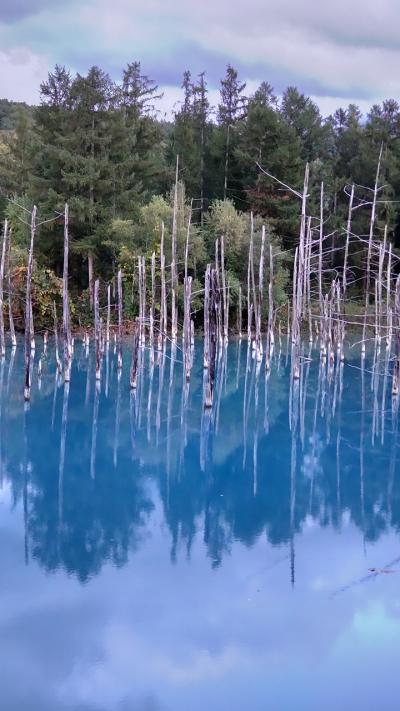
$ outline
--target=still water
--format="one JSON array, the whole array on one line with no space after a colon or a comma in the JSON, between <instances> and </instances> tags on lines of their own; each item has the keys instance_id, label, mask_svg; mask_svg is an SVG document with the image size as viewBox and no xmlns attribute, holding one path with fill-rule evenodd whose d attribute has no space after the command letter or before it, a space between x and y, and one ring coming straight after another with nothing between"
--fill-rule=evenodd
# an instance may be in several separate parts
<instances>
[{"instance_id":1,"label":"still water","mask_svg":"<svg viewBox=\"0 0 400 711\"><path fill-rule=\"evenodd\" d=\"M93 353L76 346L70 387L57 380L51 348L39 379L35 370L31 406L25 411L22 396L23 349L0 364L0 572L0 707L6 711L220 711L396 709L400 708L398 662L400 650L400 476L397 402L392 402L385 350L375 361L370 355L363 366L354 348L348 351L345 364L332 369L321 363L317 352L303 363L301 381L290 385L290 363L285 350L276 354L268 380L257 368L245 343L232 343L220 363L212 414L204 414L202 406L202 355L200 342L196 343L190 387L184 387L180 349L151 368L147 351L135 397L129 391L129 351L125 348L123 373L119 379L113 349L104 358L101 389L95 387Z\"/></svg>"}]
</instances>

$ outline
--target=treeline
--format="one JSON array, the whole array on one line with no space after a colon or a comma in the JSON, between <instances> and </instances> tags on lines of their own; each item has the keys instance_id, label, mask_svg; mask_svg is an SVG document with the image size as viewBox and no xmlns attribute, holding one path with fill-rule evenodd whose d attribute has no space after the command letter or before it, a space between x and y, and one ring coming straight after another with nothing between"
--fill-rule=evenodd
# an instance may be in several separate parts
<instances>
[{"instance_id":1,"label":"treeline","mask_svg":"<svg viewBox=\"0 0 400 711\"><path fill-rule=\"evenodd\" d=\"M298 240L299 201L285 187L262 172L261 167L295 189L301 190L306 161L311 167L309 214L320 215L320 184L324 183L324 232L332 235L332 268L337 260L335 247L342 244L348 206L346 186L356 183L357 200L368 204L353 214L352 230L360 235L368 233L370 195L368 188L374 186L379 153L383 145L376 234L387 224L389 238L396 247L399 228L400 162L400 107L394 99L372 107L365 119L353 103L324 120L315 102L290 86L279 100L266 81L250 96L234 68L229 65L220 87L219 106L211 106L205 73L194 77L187 71L183 74L182 99L172 121L161 120L158 108L161 92L155 82L143 72L140 62L128 64L118 82L96 66L86 74L73 76L65 67L56 66L41 87L40 106L33 108L2 101L0 106L0 178L2 219L7 216L13 228L13 245L23 251L27 241L26 212L35 203L42 221L62 213L65 200L70 204L71 259L71 293L87 290L89 270L109 281L119 265L133 273L136 255L150 254L159 245L161 222L165 222L167 246L172 222L171 191L175 178L176 159L179 155L179 172L183 246L185 218L192 207L193 243L190 266L194 277L202 276L206 263L212 258L214 236L226 235L231 281L243 279L243 245L247 245L250 211L266 223L268 232L279 246L290 251ZM62 219L44 222L36 246L36 267L51 271L57 278L62 272ZM356 253L349 259L357 263Z\"/></svg>"}]
</instances>

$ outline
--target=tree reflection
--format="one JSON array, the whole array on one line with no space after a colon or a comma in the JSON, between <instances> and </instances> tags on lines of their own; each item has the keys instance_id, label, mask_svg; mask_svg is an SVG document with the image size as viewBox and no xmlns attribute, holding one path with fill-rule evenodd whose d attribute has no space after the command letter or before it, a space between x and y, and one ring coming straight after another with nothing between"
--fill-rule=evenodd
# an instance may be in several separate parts
<instances>
[{"instance_id":1,"label":"tree reflection","mask_svg":"<svg viewBox=\"0 0 400 711\"><path fill-rule=\"evenodd\" d=\"M169 530L171 562L183 554L190 557L195 539L202 540L212 565L218 568L237 540L249 548L263 535L273 545L286 547L291 563L291 580L295 581L295 541L311 516L320 526L340 529L345 511L361 532L365 542L373 541L390 528L400 530L400 490L397 476L398 404L391 401L387 359L378 355L371 361L329 364L314 353L303 352L300 380L291 380L290 355L286 363L276 354L268 374L258 368L249 347L246 354L234 343L218 360L215 402L212 411L202 411L203 368L201 348L197 348L190 384L185 384L179 350L163 350L156 359L143 351L140 361L140 390L132 395L127 379L117 371L114 354L106 352L109 360L105 389L90 386L91 356L76 359L71 384L63 387L63 397L56 398L60 383L49 358L43 373L40 393L36 388L29 411L24 412L11 379L5 383L0 372L1 405L0 414L0 446L3 478L10 480L15 503L21 502L25 524L25 555L38 561L48 571L62 569L85 582L100 571L106 561L121 567L149 534L148 519L161 501L163 518ZM18 369L22 365L14 355L9 367Z\"/></svg>"}]
</instances>

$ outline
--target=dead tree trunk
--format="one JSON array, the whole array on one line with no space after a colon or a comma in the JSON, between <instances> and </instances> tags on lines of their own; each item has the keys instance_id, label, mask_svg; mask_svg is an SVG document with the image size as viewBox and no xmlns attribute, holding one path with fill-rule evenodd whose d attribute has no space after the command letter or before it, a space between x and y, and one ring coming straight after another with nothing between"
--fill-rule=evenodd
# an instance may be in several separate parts
<instances>
[{"instance_id":1,"label":"dead tree trunk","mask_svg":"<svg viewBox=\"0 0 400 711\"><path fill-rule=\"evenodd\" d=\"M123 301L122 278L122 272L119 268L117 280L118 284L118 344L117 365L119 370L123 369L122 368L122 340L123 318Z\"/></svg>"},{"instance_id":2,"label":"dead tree trunk","mask_svg":"<svg viewBox=\"0 0 400 711\"><path fill-rule=\"evenodd\" d=\"M99 312L99 279L96 279L94 286L94 319L95 341L95 377L98 382L101 378L101 330Z\"/></svg>"},{"instance_id":3,"label":"dead tree trunk","mask_svg":"<svg viewBox=\"0 0 400 711\"><path fill-rule=\"evenodd\" d=\"M171 313L171 337L174 342L177 337L177 322L178 324L176 299L177 277L176 250L177 236L177 222L178 200L178 182L179 160L179 156L177 156L176 165L176 170L174 194L173 214L172 235L172 250L171 273L171 292L172 296Z\"/></svg>"},{"instance_id":4,"label":"dead tree trunk","mask_svg":"<svg viewBox=\"0 0 400 711\"><path fill-rule=\"evenodd\" d=\"M273 256L272 247L270 244L270 252L269 256L270 268L270 274L268 294L268 318L267 335L266 358L266 370L269 371L270 367L271 355L273 350L274 342L273 326L274 322L273 288Z\"/></svg>"},{"instance_id":5,"label":"dead tree trunk","mask_svg":"<svg viewBox=\"0 0 400 711\"><path fill-rule=\"evenodd\" d=\"M53 301L53 317L54 327L55 349L55 353L56 367L58 372L61 373L62 367L59 355L58 329L57 314L55 301Z\"/></svg>"},{"instance_id":6,"label":"dead tree trunk","mask_svg":"<svg viewBox=\"0 0 400 711\"><path fill-rule=\"evenodd\" d=\"M184 364L185 376L187 383L190 379L191 361L191 297L192 277L187 277L184 281L184 326L183 330L184 350Z\"/></svg>"},{"instance_id":7,"label":"dead tree trunk","mask_svg":"<svg viewBox=\"0 0 400 711\"><path fill-rule=\"evenodd\" d=\"M132 390L136 390L137 386L138 357L139 353L139 343L140 339L139 330L139 324L136 318L133 329L132 351L132 355L130 375L130 386Z\"/></svg>"},{"instance_id":8,"label":"dead tree trunk","mask_svg":"<svg viewBox=\"0 0 400 711\"><path fill-rule=\"evenodd\" d=\"M369 236L368 245L367 258L366 281L367 307L369 304L370 276L370 272L372 249L373 237L374 229L376 218L376 209L380 171L382 155L383 145L381 145L378 162L375 182L371 212Z\"/></svg>"},{"instance_id":9,"label":"dead tree trunk","mask_svg":"<svg viewBox=\"0 0 400 711\"><path fill-rule=\"evenodd\" d=\"M111 309L111 286L112 285L108 284L107 291L107 312L106 333L106 343L108 347L110 340L110 331Z\"/></svg>"},{"instance_id":10,"label":"dead tree trunk","mask_svg":"<svg viewBox=\"0 0 400 711\"><path fill-rule=\"evenodd\" d=\"M192 209L192 201L191 201L186 235L185 251L184 270L184 275L186 279L188 276L188 265L189 249L190 231L191 227Z\"/></svg>"},{"instance_id":11,"label":"dead tree trunk","mask_svg":"<svg viewBox=\"0 0 400 711\"><path fill-rule=\"evenodd\" d=\"M151 259L151 296L149 316L149 338L151 350L153 354L154 340L154 325L155 303L155 290L156 286L155 273L155 252L153 252Z\"/></svg>"},{"instance_id":12,"label":"dead tree trunk","mask_svg":"<svg viewBox=\"0 0 400 711\"><path fill-rule=\"evenodd\" d=\"M251 232L249 252L250 275L251 279L251 286L253 297L255 328L255 352L256 360L259 361L262 359L261 329L261 320L259 312L259 300L255 281L254 258L254 227L253 214L251 214Z\"/></svg>"},{"instance_id":13,"label":"dead tree trunk","mask_svg":"<svg viewBox=\"0 0 400 711\"><path fill-rule=\"evenodd\" d=\"M70 323L69 301L68 286L68 271L69 249L69 232L68 217L69 219L68 204L65 205L64 220L64 253L63 276L63 330L64 352L64 374L65 382L69 382L71 374L71 363L72 357Z\"/></svg>"},{"instance_id":14,"label":"dead tree trunk","mask_svg":"<svg viewBox=\"0 0 400 711\"><path fill-rule=\"evenodd\" d=\"M145 310L146 288L145 265L145 261L144 257L138 257L138 280L139 302L139 319L138 323L139 327L139 343L141 347L145 344Z\"/></svg>"},{"instance_id":15,"label":"dead tree trunk","mask_svg":"<svg viewBox=\"0 0 400 711\"><path fill-rule=\"evenodd\" d=\"M5 357L5 333L4 326L3 297L4 292L3 288L4 280L4 270L5 266L6 250L8 235L8 222L9 221L5 220L3 238L1 259L0 266L0 351L1 357Z\"/></svg>"},{"instance_id":16,"label":"dead tree trunk","mask_svg":"<svg viewBox=\"0 0 400 711\"><path fill-rule=\"evenodd\" d=\"M204 360L203 364L205 369L209 369L210 358L209 329L210 307L210 295L211 273L211 265L207 264L205 275L204 305L204 319L203 317L204 325L203 323L204 331Z\"/></svg>"},{"instance_id":17,"label":"dead tree trunk","mask_svg":"<svg viewBox=\"0 0 400 711\"><path fill-rule=\"evenodd\" d=\"M36 231L36 221L37 209L34 205L31 215L30 236L30 245L28 257L26 284L25 324L25 375L24 398L26 401L30 401L31 387L31 333L33 328L32 319L32 312L31 289L33 266L33 254L34 242Z\"/></svg>"},{"instance_id":18,"label":"dead tree trunk","mask_svg":"<svg viewBox=\"0 0 400 711\"><path fill-rule=\"evenodd\" d=\"M346 231L346 238L344 259L343 270L343 278L342 285L343 297L344 299L346 294L347 288L347 265L349 248L349 244L351 228L352 215L354 196L354 192L355 188L353 183L352 187L349 204L348 217Z\"/></svg>"},{"instance_id":19,"label":"dead tree trunk","mask_svg":"<svg viewBox=\"0 0 400 711\"><path fill-rule=\"evenodd\" d=\"M392 321L391 298L391 272L392 250L392 245L390 241L389 246L389 250L387 267L386 284L387 293L386 298L386 311L387 331L386 342L388 347L390 346L392 334Z\"/></svg>"},{"instance_id":20,"label":"dead tree trunk","mask_svg":"<svg viewBox=\"0 0 400 711\"><path fill-rule=\"evenodd\" d=\"M164 224L162 222L161 232L160 255L161 288L160 318L159 345L159 349L161 352L163 345L167 328L167 307L166 292L165 269L164 239L165 230Z\"/></svg>"},{"instance_id":21,"label":"dead tree trunk","mask_svg":"<svg viewBox=\"0 0 400 711\"><path fill-rule=\"evenodd\" d=\"M216 348L217 346L217 328L216 317L218 305L217 306L218 292L218 286L216 270L211 268L210 279L209 321L209 335L208 339L209 343L209 365L207 373L207 377L205 391L205 397L204 404L205 408L212 408L215 377Z\"/></svg>"},{"instance_id":22,"label":"dead tree trunk","mask_svg":"<svg viewBox=\"0 0 400 711\"><path fill-rule=\"evenodd\" d=\"M396 396L399 394L400 380L400 276L399 274L396 284L394 304L394 315L395 329L394 333L395 343L395 357L393 371L392 390L392 394Z\"/></svg>"},{"instance_id":23,"label":"dead tree trunk","mask_svg":"<svg viewBox=\"0 0 400 711\"><path fill-rule=\"evenodd\" d=\"M225 345L228 341L228 300L226 280L225 267L224 242L224 237L221 235L220 244L221 268L222 301L223 307L223 338Z\"/></svg>"},{"instance_id":24,"label":"dead tree trunk","mask_svg":"<svg viewBox=\"0 0 400 711\"><path fill-rule=\"evenodd\" d=\"M8 231L7 258L7 270L8 292L8 306L9 324L12 347L15 348L17 344L14 323L12 307L12 285L11 262L11 238L12 232L10 228Z\"/></svg>"},{"instance_id":25,"label":"dead tree trunk","mask_svg":"<svg viewBox=\"0 0 400 711\"><path fill-rule=\"evenodd\" d=\"M251 343L252 333L252 310L251 289L251 285L250 287L251 282L250 278L251 268L251 249L249 248L248 258L247 281L247 334L248 342Z\"/></svg>"},{"instance_id":26,"label":"dead tree trunk","mask_svg":"<svg viewBox=\"0 0 400 711\"><path fill-rule=\"evenodd\" d=\"M322 258L323 254L322 249L323 241L324 219L324 184L325 183L321 182L320 197L320 215L319 238L319 248L318 271L318 277L319 297L320 315L322 312L323 297L322 282Z\"/></svg>"},{"instance_id":27,"label":"dead tree trunk","mask_svg":"<svg viewBox=\"0 0 400 711\"><path fill-rule=\"evenodd\" d=\"M91 252L89 252L88 255L88 285L89 291L90 307L93 311L93 276L94 272L93 265L93 256Z\"/></svg>"},{"instance_id":28,"label":"dead tree trunk","mask_svg":"<svg viewBox=\"0 0 400 711\"><path fill-rule=\"evenodd\" d=\"M242 289L240 285L239 285L238 306L238 332L239 338L241 341L242 337Z\"/></svg>"}]
</instances>

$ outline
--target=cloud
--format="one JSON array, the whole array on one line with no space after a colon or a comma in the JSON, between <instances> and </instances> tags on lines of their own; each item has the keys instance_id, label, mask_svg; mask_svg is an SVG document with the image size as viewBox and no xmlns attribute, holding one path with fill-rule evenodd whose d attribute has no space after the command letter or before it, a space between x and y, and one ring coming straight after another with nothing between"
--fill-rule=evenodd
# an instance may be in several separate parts
<instances>
[{"instance_id":1,"label":"cloud","mask_svg":"<svg viewBox=\"0 0 400 711\"><path fill-rule=\"evenodd\" d=\"M0 21L11 23L26 17L37 14L42 8L52 5L52 0L3 0L0 9Z\"/></svg>"},{"instance_id":2,"label":"cloud","mask_svg":"<svg viewBox=\"0 0 400 711\"><path fill-rule=\"evenodd\" d=\"M143 12L128 0L118 0L111 5L105 0L93 0L81 9L82 23L87 24L95 6L103 47L114 47L117 41L122 49L128 41L145 55L151 56L156 48L156 55L168 58L183 46L189 48L186 61L190 64L192 52L214 58L219 57L222 64L229 60L248 69L256 66L259 73L264 70L273 82L275 73L283 74L288 82L300 78L306 86L312 81L326 87L325 93L351 93L362 98L379 94L383 91L389 94L400 91L400 83L397 70L400 48L395 29L400 13L397 5L391 0L385 0L378 12L370 2L367 6L359 0L350 5L344 0L339 0L334 13L323 3L316 5L313 0L298 2L285 0L278 4L261 0L250 0L244 5L236 7L233 15L229 0L218 0L213 3L199 4L191 0L176 0L172 3L161 0L150 0Z\"/></svg>"},{"instance_id":3,"label":"cloud","mask_svg":"<svg viewBox=\"0 0 400 711\"><path fill-rule=\"evenodd\" d=\"M39 89L41 81L46 77L48 70L47 60L43 57L32 52L28 49L22 48L16 48L9 51L0 51L0 96L17 101L26 101L30 103L37 103L39 96Z\"/></svg>"},{"instance_id":4,"label":"cloud","mask_svg":"<svg viewBox=\"0 0 400 711\"><path fill-rule=\"evenodd\" d=\"M325 96L311 95L311 99L318 105L322 115L325 117L332 115L339 107L347 107L350 102L349 97L339 96ZM364 99L358 99L357 104L364 115L368 113L371 107L371 101Z\"/></svg>"},{"instance_id":5,"label":"cloud","mask_svg":"<svg viewBox=\"0 0 400 711\"><path fill-rule=\"evenodd\" d=\"M228 62L237 67L241 75L255 82L268 80L280 94L288 84L294 84L326 106L332 96L341 98L341 105L358 100L365 110L367 104L400 94L400 77L397 70L400 58L400 40L397 32L400 8L396 0L384 0L378 5L370 0L337 0L335 11L326 3L317 3L313 0L283 0L278 4L269 0L251 0L232 9L231 0L216 0L212 3L199 3L194 0L149 0L144 4L138 0L88 0L51 3L47 0L17 0L17 4L8 2L2 7L0 18L0 38L4 52L14 52L16 47L23 47L35 58L46 56L50 65L65 63L73 70L83 71L96 62L117 78L125 62L140 59L145 70L162 85L171 87L171 95L175 99L184 69L191 69L195 74L205 69L211 90L216 90ZM29 84L16 75L20 95Z\"/></svg>"}]
</instances>

